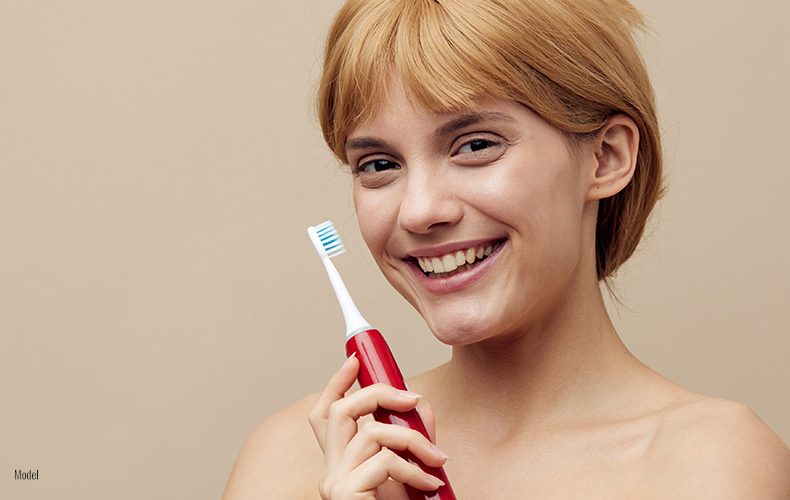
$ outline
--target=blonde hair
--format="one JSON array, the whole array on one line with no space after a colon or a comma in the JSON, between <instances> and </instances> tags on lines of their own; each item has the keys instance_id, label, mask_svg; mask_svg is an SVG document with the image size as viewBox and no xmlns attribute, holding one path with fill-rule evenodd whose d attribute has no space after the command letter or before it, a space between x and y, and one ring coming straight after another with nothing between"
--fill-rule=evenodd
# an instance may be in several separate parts
<instances>
[{"instance_id":1,"label":"blonde hair","mask_svg":"<svg viewBox=\"0 0 790 500\"><path fill-rule=\"evenodd\" d=\"M613 114L622 113L634 120L641 136L635 172L631 182L619 194L600 200L596 230L596 274L611 289L608 278L630 257L638 245L648 217L656 202L663 196L661 146L652 87L631 31L645 26L639 12L625 0L348 0L338 13L327 35L323 71L317 94L317 111L324 139L337 158L347 165L344 145L351 126L372 116L385 97L388 82L399 75L410 100L438 113L469 108L476 98L487 96L521 103L577 141L590 139Z\"/></svg>"}]
</instances>

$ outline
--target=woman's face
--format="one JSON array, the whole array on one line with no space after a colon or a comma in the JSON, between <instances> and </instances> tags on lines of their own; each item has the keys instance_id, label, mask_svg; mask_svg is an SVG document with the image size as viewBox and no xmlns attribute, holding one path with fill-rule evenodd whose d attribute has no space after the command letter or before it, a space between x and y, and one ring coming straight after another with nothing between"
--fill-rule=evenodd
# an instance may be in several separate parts
<instances>
[{"instance_id":1,"label":"woman's face","mask_svg":"<svg viewBox=\"0 0 790 500\"><path fill-rule=\"evenodd\" d=\"M438 114L410 105L399 84L395 84L376 116L350 129L345 147L354 176L353 194L361 232L373 256L388 281L419 311L439 340L449 345L463 345L515 333L549 313L580 274L584 246L593 245L583 241L583 212L589 184L578 153L574 154L566 137L523 105L496 99L477 100L476 111Z\"/></svg>"}]
</instances>

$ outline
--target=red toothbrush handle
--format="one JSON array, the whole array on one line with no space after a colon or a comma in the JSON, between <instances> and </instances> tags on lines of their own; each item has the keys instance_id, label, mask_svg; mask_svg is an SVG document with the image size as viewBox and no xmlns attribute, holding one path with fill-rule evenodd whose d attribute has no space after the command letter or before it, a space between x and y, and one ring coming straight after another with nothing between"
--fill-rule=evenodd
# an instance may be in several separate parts
<instances>
[{"instance_id":1,"label":"red toothbrush handle","mask_svg":"<svg viewBox=\"0 0 790 500\"><path fill-rule=\"evenodd\" d=\"M361 388L377 383L384 383L402 390L407 390L402 374L388 346L381 333L375 329L368 329L353 335L346 343L346 353L348 357L354 352L360 362L358 381ZM408 451L393 450L404 459L418 466L424 471L442 480L446 484L434 492L423 491L406 484L404 484L410 500L457 500L442 467L431 467L424 464ZM378 407L373 414L376 421L384 423L399 425L417 430L430 440L428 433L416 409L405 412L397 412Z\"/></svg>"}]
</instances>

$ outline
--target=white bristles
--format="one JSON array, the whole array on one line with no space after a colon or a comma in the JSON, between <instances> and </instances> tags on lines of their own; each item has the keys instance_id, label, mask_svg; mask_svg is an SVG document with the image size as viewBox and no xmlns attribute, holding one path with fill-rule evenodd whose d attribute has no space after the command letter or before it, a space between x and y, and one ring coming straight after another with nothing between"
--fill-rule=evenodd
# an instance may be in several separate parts
<instances>
[{"instance_id":1,"label":"white bristles","mask_svg":"<svg viewBox=\"0 0 790 500\"><path fill-rule=\"evenodd\" d=\"M316 232L316 233L324 251L331 258L344 253L345 249L337 231L331 221L326 221L314 227Z\"/></svg>"}]
</instances>

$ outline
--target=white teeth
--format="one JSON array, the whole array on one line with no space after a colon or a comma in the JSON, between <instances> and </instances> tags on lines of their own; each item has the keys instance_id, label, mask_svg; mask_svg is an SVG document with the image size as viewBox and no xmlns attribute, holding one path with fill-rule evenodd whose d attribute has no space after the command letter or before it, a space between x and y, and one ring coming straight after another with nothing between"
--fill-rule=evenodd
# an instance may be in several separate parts
<instances>
[{"instance_id":1,"label":"white teeth","mask_svg":"<svg viewBox=\"0 0 790 500\"><path fill-rule=\"evenodd\" d=\"M475 259L475 250L474 248L470 248L466 250L465 257L466 262L470 264L474 263Z\"/></svg>"},{"instance_id":2,"label":"white teeth","mask_svg":"<svg viewBox=\"0 0 790 500\"><path fill-rule=\"evenodd\" d=\"M432 271L432 267L431 265L430 258L422 258L421 261L421 266L424 271L428 272Z\"/></svg>"},{"instance_id":3,"label":"white teeth","mask_svg":"<svg viewBox=\"0 0 790 500\"><path fill-rule=\"evenodd\" d=\"M492 243L485 246L471 247L464 250L460 250L442 256L430 257L417 257L416 259L423 272L438 274L451 272L459 268L468 269L477 261L489 256L493 251L495 244Z\"/></svg>"},{"instance_id":4,"label":"white teeth","mask_svg":"<svg viewBox=\"0 0 790 500\"><path fill-rule=\"evenodd\" d=\"M455 261L457 266L461 266L465 264L466 262L465 252L460 250L456 252L455 257Z\"/></svg>"},{"instance_id":5,"label":"white teeth","mask_svg":"<svg viewBox=\"0 0 790 500\"><path fill-rule=\"evenodd\" d=\"M449 272L455 270L458 266L453 256L448 254L442 258L442 263L444 268L444 272Z\"/></svg>"}]
</instances>

